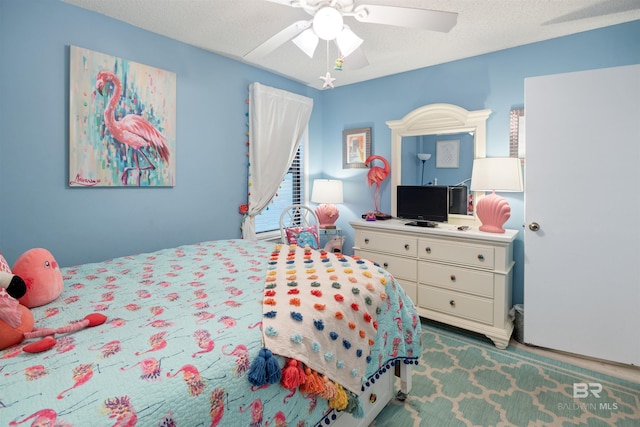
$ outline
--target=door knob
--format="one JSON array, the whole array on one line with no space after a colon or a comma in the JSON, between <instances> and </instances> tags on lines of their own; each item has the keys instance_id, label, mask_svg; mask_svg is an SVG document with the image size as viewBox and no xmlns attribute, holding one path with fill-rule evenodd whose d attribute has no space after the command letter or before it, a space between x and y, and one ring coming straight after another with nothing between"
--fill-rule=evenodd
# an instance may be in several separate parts
<instances>
[{"instance_id":1,"label":"door knob","mask_svg":"<svg viewBox=\"0 0 640 427\"><path fill-rule=\"evenodd\" d=\"M530 230L535 232L540 230L540 226L537 222L533 222L529 224L529 228Z\"/></svg>"}]
</instances>

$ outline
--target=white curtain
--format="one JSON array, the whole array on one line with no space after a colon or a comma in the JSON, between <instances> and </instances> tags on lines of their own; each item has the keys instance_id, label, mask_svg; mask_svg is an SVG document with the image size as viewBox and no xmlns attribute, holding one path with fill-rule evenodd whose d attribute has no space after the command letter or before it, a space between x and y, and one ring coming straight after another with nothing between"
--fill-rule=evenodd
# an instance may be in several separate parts
<instances>
[{"instance_id":1,"label":"white curtain","mask_svg":"<svg viewBox=\"0 0 640 427\"><path fill-rule=\"evenodd\" d=\"M283 180L295 155L308 124L313 105L313 99L256 83L252 83L250 87L249 102L249 154L248 211L243 220L242 230L244 239L256 240L255 218L269 203Z\"/></svg>"}]
</instances>

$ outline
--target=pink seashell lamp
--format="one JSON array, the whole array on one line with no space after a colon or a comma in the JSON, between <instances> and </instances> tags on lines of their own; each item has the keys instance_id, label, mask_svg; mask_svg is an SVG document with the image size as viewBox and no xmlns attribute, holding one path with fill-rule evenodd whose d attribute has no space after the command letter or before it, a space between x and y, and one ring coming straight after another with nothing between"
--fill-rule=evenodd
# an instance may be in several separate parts
<instances>
[{"instance_id":1,"label":"pink seashell lamp","mask_svg":"<svg viewBox=\"0 0 640 427\"><path fill-rule=\"evenodd\" d=\"M505 233L503 225L510 217L511 210L507 201L495 192L523 192L522 169L519 158L483 158L474 160L471 181L471 191L492 191L492 193L479 199L476 204L476 215L482 224L479 228L480 231L495 233Z\"/></svg>"},{"instance_id":2,"label":"pink seashell lamp","mask_svg":"<svg viewBox=\"0 0 640 427\"><path fill-rule=\"evenodd\" d=\"M320 223L320 228L336 228L335 223L339 216L339 212L335 204L343 203L343 190L342 181L338 180L320 179L315 179L313 185L311 201L319 204L315 211Z\"/></svg>"}]
</instances>

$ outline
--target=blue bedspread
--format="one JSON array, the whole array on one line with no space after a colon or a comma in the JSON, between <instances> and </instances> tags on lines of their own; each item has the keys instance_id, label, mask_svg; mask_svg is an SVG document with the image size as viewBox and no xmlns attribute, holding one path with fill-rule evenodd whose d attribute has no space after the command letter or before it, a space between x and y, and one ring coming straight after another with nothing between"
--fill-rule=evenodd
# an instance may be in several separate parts
<instances>
[{"instance_id":1,"label":"blue bedspread","mask_svg":"<svg viewBox=\"0 0 640 427\"><path fill-rule=\"evenodd\" d=\"M207 242L63 269L65 289L57 301L32 310L38 327L60 327L94 312L105 314L109 320L103 325L56 337L57 346L41 354L25 354L19 345L0 351L0 425L101 426L311 426L322 422L330 411L324 399L279 387L255 388L247 381L246 373L261 347L262 302L267 264L274 245L240 240ZM367 366L367 377L374 375L395 360L415 360L421 353L420 322L411 302L391 276L392 284L387 287L387 303L378 318L378 336L372 350L373 361Z\"/></svg>"}]
</instances>

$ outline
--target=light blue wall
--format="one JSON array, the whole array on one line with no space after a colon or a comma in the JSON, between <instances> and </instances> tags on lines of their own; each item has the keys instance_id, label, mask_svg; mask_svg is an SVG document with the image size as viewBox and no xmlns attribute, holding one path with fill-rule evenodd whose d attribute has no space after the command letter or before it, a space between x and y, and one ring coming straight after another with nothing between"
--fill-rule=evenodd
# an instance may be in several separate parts
<instances>
[{"instance_id":1,"label":"light blue wall","mask_svg":"<svg viewBox=\"0 0 640 427\"><path fill-rule=\"evenodd\" d=\"M341 134L344 129L372 127L372 153L390 159L390 131L384 121L399 119L415 108L429 103L449 103L459 105L469 110L492 109L487 128L487 157L509 156L509 110L524 106L524 79L528 77L640 63L640 21L634 22L497 52L343 87L324 93L323 145L323 170L326 176L344 180L344 197L346 204L341 206L338 225L349 231L348 222L358 218L363 213L374 208L363 170L342 169L341 150ZM515 259L513 303L523 303L524 269L524 234L521 230L515 244ZM524 194L502 193L512 207L512 215L506 226L513 229L522 230L524 219ZM390 179L382 185L381 209L384 213L390 211ZM569 215L577 214L584 206L565 206L558 209L565 209ZM353 233L349 232L345 248L353 246ZM569 187L580 183L557 183ZM603 147L591 147L595 154ZM639 141L628 141L635 144Z\"/></svg>"},{"instance_id":2,"label":"light blue wall","mask_svg":"<svg viewBox=\"0 0 640 427\"><path fill-rule=\"evenodd\" d=\"M11 265L24 250L35 247L44 247L50 250L61 265L67 266L205 240L240 238L241 217L237 207L247 199L247 149L246 145L248 84L255 81L314 98L316 111L310 126L311 138L321 139L321 92L278 76L55 0L0 0L0 15L0 196L4 204L0 214L0 249ZM68 164L69 44L175 72L177 76L176 186L172 188L68 188ZM311 147L312 157L320 157Z\"/></svg>"},{"instance_id":3,"label":"light blue wall","mask_svg":"<svg viewBox=\"0 0 640 427\"><path fill-rule=\"evenodd\" d=\"M509 109L524 106L524 77L640 63L640 21L521 47L321 92L283 78L55 0L0 0L0 196L5 203L0 213L0 250L12 264L19 254L32 247L49 248L61 265L65 266L210 239L236 238L240 236L238 206L246 201L246 109L247 87L253 80L314 98L314 110L310 126L310 176L344 179L345 200L338 223L347 233L347 253L354 240L347 223L373 207L363 169L342 169L342 129L372 127L373 153L390 158L390 133L384 121L399 118L420 105L437 102L455 103L471 110L488 108L494 111L488 122L488 156L508 155ZM177 73L177 178L175 188L139 189L81 189L68 187L68 45L76 45ZM523 302L524 245L521 232L516 244L514 303ZM507 227L520 229L524 221L523 195L505 195L512 205L512 217ZM389 181L384 182L381 210L390 211Z\"/></svg>"}]
</instances>

